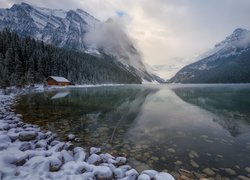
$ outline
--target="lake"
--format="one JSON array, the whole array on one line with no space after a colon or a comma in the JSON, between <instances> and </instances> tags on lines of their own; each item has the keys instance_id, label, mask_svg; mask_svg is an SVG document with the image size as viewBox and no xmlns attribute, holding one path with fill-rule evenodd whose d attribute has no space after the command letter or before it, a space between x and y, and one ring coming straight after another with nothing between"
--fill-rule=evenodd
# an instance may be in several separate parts
<instances>
[{"instance_id":1,"label":"lake","mask_svg":"<svg viewBox=\"0 0 250 180\"><path fill-rule=\"evenodd\" d=\"M80 141L74 144L87 148L96 146L113 155L121 155L129 158L129 164L133 165L138 171L151 168L160 171L165 171L177 173L181 168L199 173L210 173L211 176L234 178L240 175L250 178L250 84L241 84L237 85L135 85L91 87L85 88L72 88L56 90L40 93L33 93L19 97L16 111L22 114L26 122L36 124L43 128L57 133L62 140L70 133L74 133Z\"/></svg>"}]
</instances>

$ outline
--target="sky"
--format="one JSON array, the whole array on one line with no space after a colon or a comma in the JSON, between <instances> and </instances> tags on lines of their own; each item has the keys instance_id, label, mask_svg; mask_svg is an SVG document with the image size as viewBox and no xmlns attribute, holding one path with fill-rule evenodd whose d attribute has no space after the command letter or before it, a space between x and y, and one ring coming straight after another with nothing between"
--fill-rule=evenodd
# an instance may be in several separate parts
<instances>
[{"instance_id":1,"label":"sky","mask_svg":"<svg viewBox=\"0 0 250 180\"><path fill-rule=\"evenodd\" d=\"M223 40L227 36L231 34L237 27L250 29L250 0L211 0L207 1L199 0L21 0L0 0L0 8L9 8L15 3L27 2L32 5L51 8L70 9L74 9L81 8L100 20L104 21L111 17L120 23L124 28L142 54L145 62L150 65L157 65L157 69L162 71L161 75L167 78L177 71L183 66L195 61L195 57L212 48L217 43Z\"/></svg>"}]
</instances>

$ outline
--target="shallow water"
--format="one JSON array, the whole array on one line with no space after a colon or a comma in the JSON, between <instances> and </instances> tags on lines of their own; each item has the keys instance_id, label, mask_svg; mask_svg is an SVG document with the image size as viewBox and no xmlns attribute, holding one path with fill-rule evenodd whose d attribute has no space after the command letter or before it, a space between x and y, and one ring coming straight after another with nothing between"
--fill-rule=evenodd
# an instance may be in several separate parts
<instances>
[{"instance_id":1,"label":"shallow water","mask_svg":"<svg viewBox=\"0 0 250 180\"><path fill-rule=\"evenodd\" d=\"M108 152L115 155L122 155L128 157L130 163L140 171L151 168L161 171L177 172L181 168L200 173L206 168L212 169L216 175L232 178L242 175L250 178L250 173L245 168L250 166L250 85L146 85L132 85L128 86L119 86L64 89L48 92L31 94L20 97L16 110L23 115L26 122L37 124L44 128L58 133L61 138L65 138L67 134L72 133L81 139L77 144L86 147L97 146L102 148L104 152Z\"/></svg>"}]
</instances>

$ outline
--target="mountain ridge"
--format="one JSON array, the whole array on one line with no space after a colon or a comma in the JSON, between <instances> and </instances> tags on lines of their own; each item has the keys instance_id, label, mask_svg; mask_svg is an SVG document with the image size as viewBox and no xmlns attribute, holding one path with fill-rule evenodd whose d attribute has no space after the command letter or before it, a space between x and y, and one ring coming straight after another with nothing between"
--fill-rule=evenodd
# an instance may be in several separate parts
<instances>
[{"instance_id":1,"label":"mountain ridge","mask_svg":"<svg viewBox=\"0 0 250 180\"><path fill-rule=\"evenodd\" d=\"M142 81L146 80L150 82L156 80L155 75L146 68L140 54L124 31L115 24L111 22L102 22L83 10L79 9L71 10L53 9L33 6L26 3L19 4L14 4L10 9L0 9L0 29L2 30L6 28L17 33L22 36L25 37L29 36L38 40L60 47L91 54L97 56L108 55L116 59L123 64L125 68L136 75L141 77ZM99 39L94 39L95 34ZM108 39L105 37L112 37Z\"/></svg>"},{"instance_id":2,"label":"mountain ridge","mask_svg":"<svg viewBox=\"0 0 250 180\"><path fill-rule=\"evenodd\" d=\"M242 28L237 28L232 34L228 36L222 41L216 44L212 50L205 53L204 57L198 61L188 65L184 67L179 71L177 72L175 76L171 78L170 82L179 83L233 83L250 82L250 77L249 79L250 71L250 31Z\"/></svg>"}]
</instances>

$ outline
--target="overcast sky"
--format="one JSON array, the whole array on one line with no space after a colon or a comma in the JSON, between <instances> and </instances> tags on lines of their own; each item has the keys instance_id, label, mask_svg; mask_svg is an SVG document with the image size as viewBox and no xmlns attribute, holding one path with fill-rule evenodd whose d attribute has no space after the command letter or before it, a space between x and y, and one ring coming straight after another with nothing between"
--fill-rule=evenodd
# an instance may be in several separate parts
<instances>
[{"instance_id":1,"label":"overcast sky","mask_svg":"<svg viewBox=\"0 0 250 180\"><path fill-rule=\"evenodd\" d=\"M250 0L161 0L22 0L0 0L0 7L5 8L11 7L13 3L17 3L26 2L32 5L41 6L51 8L73 9L80 8L88 12L97 18L104 21L110 17L117 19L121 22L125 30L134 41L138 49L142 52L145 62L151 65L158 65L163 64L173 68L180 67L193 61L193 57L213 47L213 45L222 40L234 30L239 27L243 28L250 29Z\"/></svg>"}]
</instances>

